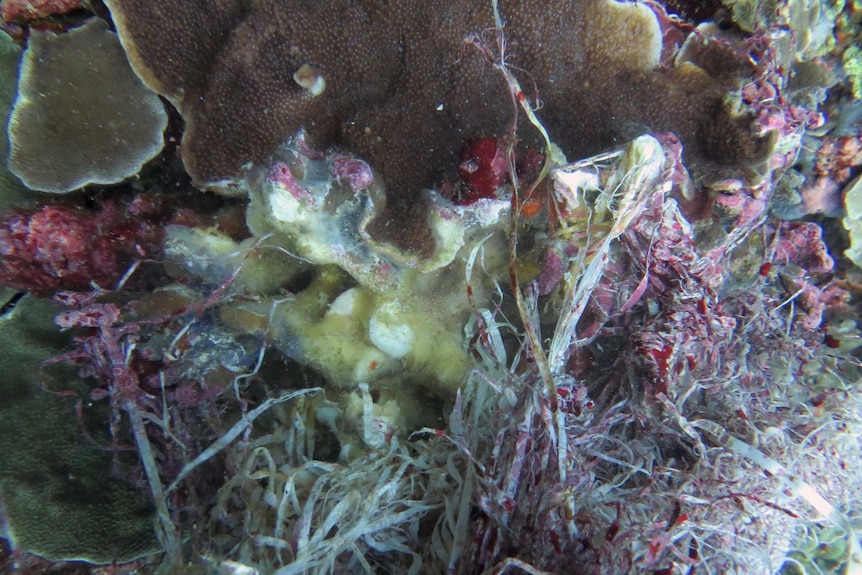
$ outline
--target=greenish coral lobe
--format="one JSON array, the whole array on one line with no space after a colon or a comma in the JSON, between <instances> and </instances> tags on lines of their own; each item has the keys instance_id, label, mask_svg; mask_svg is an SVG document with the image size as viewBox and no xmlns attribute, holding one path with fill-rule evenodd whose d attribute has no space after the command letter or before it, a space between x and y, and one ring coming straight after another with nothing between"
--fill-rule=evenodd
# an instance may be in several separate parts
<instances>
[{"instance_id":1,"label":"greenish coral lobe","mask_svg":"<svg viewBox=\"0 0 862 575\"><path fill-rule=\"evenodd\" d=\"M80 559L95 563L125 562L160 550L153 531L152 510L145 498L122 481L110 476L111 455L81 433L81 421L75 418L74 397L59 397L41 389L44 382L60 391L71 390L82 393L87 389L71 367L57 366L42 371L42 362L60 352L69 340L53 325L52 318L59 311L51 302L26 296L0 318L0 479L0 497L17 548L54 560ZM14 293L5 288L0 294L5 304Z\"/></svg>"}]
</instances>

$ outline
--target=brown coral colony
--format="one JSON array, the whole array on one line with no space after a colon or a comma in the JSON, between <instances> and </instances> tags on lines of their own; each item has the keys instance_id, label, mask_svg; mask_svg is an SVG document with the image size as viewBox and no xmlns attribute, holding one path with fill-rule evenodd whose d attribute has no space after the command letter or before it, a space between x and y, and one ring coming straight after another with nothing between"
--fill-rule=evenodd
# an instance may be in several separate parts
<instances>
[{"instance_id":1,"label":"brown coral colony","mask_svg":"<svg viewBox=\"0 0 862 575\"><path fill-rule=\"evenodd\" d=\"M409 214L418 190L452 178L462 144L470 138L506 135L513 116L504 79L476 44L495 47L491 2L462 0L445 5L414 0L375 2L188 1L106 0L122 42L138 75L152 88L172 101L188 123L182 147L185 166L199 186L230 191L249 165L264 165L279 146L303 128L314 148L343 148L368 161L386 183L390 216ZM526 0L506 0L499 3L505 26L507 63L520 74L530 97L542 100L541 115L553 138L570 157L584 157L645 132L675 132L685 145L687 154L726 164L723 154L738 156L735 147L763 148L747 121L725 122L721 97L732 80L713 77L690 61L669 67L657 12L665 17L662 7L601 0L530 2ZM524 129L518 134L530 143L530 134ZM721 121L721 131L710 127Z\"/></svg>"}]
</instances>

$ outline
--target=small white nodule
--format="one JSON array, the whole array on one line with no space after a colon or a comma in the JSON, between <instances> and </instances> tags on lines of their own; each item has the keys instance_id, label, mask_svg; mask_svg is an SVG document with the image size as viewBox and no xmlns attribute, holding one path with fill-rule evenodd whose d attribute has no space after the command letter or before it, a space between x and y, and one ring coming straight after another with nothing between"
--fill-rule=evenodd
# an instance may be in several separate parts
<instances>
[{"instance_id":1,"label":"small white nodule","mask_svg":"<svg viewBox=\"0 0 862 575\"><path fill-rule=\"evenodd\" d=\"M396 359L403 357L411 351L413 346L413 332L401 316L401 306L396 301L382 303L373 313L369 323L369 338L376 347Z\"/></svg>"},{"instance_id":2,"label":"small white nodule","mask_svg":"<svg viewBox=\"0 0 862 575\"><path fill-rule=\"evenodd\" d=\"M300 86L309 92L312 97L316 97L324 92L326 85L325 79L319 71L307 64L303 64L293 75L294 81Z\"/></svg>"}]
</instances>

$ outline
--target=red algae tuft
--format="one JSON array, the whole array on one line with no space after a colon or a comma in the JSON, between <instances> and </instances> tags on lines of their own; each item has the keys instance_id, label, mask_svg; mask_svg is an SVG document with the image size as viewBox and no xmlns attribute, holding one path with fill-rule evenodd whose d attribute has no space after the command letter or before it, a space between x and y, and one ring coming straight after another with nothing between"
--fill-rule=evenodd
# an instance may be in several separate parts
<instances>
[{"instance_id":1,"label":"red algae tuft","mask_svg":"<svg viewBox=\"0 0 862 575\"><path fill-rule=\"evenodd\" d=\"M494 198L498 189L505 184L509 177L509 169L504 148L498 142L496 138L484 137L468 142L462 150L460 156L461 162L458 168L458 172L467 187L467 191L458 199L458 203L469 204L483 198Z\"/></svg>"},{"instance_id":2,"label":"red algae tuft","mask_svg":"<svg viewBox=\"0 0 862 575\"><path fill-rule=\"evenodd\" d=\"M0 7L0 16L5 23L22 23L42 19L67 13L81 7L81 0L5 0Z\"/></svg>"},{"instance_id":3,"label":"red algae tuft","mask_svg":"<svg viewBox=\"0 0 862 575\"><path fill-rule=\"evenodd\" d=\"M49 294L58 290L88 290L93 286L112 287L120 280L133 259L145 257L160 249L163 231L142 219L131 219L121 212L115 203L106 203L99 212L85 212L61 206L44 206L32 212L15 212L0 221L0 260L3 264L0 274L0 283L18 289L31 291L37 294Z\"/></svg>"}]
</instances>

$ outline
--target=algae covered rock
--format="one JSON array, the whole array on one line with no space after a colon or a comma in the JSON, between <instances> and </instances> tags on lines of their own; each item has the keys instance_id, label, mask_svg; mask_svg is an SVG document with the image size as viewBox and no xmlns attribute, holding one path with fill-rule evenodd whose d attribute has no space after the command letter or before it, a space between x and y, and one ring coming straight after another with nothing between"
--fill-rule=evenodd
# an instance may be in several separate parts
<instances>
[{"instance_id":1,"label":"algae covered rock","mask_svg":"<svg viewBox=\"0 0 862 575\"><path fill-rule=\"evenodd\" d=\"M427 208L423 222L432 241L425 254L415 254L374 238L369 232L387 199L378 175L363 160L335 152L328 154L310 149L302 133L287 143L269 169L253 171L244 184L251 199L246 213L252 238L240 243L210 231L168 225L164 253L180 274L191 274L190 283L207 282L212 288L229 283L238 297L219 307L219 318L233 331L257 334L286 357L317 370L340 395L362 383L372 386L382 402L396 398L406 421L426 420L421 406L427 395L443 401L452 401L470 366L464 326L471 321L471 297L482 302L497 290L494 278L504 275L505 233L511 202L509 198L482 198L469 205L456 205L430 189L422 197ZM477 263L476 272L468 274L469 262ZM250 298L244 289L256 290Z\"/></svg>"},{"instance_id":2,"label":"algae covered rock","mask_svg":"<svg viewBox=\"0 0 862 575\"><path fill-rule=\"evenodd\" d=\"M152 509L146 498L122 481L111 476L112 455L97 444L97 435L87 437L82 432L82 423L75 413L75 397L60 397L41 389L43 383L59 391L80 388L84 384L74 374L74 368L57 366L43 371L40 367L43 361L57 354L67 340L53 324L52 317L58 311L51 302L27 296L12 304L7 303L15 293L4 288L0 294L7 310L0 319L0 462L0 496L15 548L55 560L79 559L95 563L125 562L159 550L153 530Z\"/></svg>"},{"instance_id":3,"label":"algae covered rock","mask_svg":"<svg viewBox=\"0 0 862 575\"><path fill-rule=\"evenodd\" d=\"M824 2L817 0L789 0L780 2L776 0L757 1L751 0L724 0L724 4L731 12L734 22L743 30L750 33L770 27L782 27L793 31L793 49L798 60L807 61L827 53L834 45L833 29L835 22L843 7L844 2Z\"/></svg>"},{"instance_id":4,"label":"algae covered rock","mask_svg":"<svg viewBox=\"0 0 862 575\"><path fill-rule=\"evenodd\" d=\"M302 260L325 269L339 269L350 276L350 281L327 281L327 273L320 273L292 302L277 307L271 314L271 334L285 354L317 367L336 385L351 386L363 381L401 389L413 378L444 397L451 397L463 378L469 364L464 339L464 326L470 315L465 263L476 244L485 242L486 253L491 253L508 216L509 199L484 199L470 205L453 205L435 192L427 191L424 198L427 208L425 223L434 241L424 257L376 240L370 232L386 198L379 181L364 161L340 156L315 158L315 153L303 154L307 146L301 135L290 144L296 148L294 163L275 161L265 175L250 178L247 184L251 199L248 212L250 228L259 237L278 236ZM347 163L368 174L360 187L340 174ZM246 311L270 314L268 305L258 304L244 307ZM488 287L475 284L476 298Z\"/></svg>"},{"instance_id":5,"label":"algae covered rock","mask_svg":"<svg viewBox=\"0 0 862 575\"><path fill-rule=\"evenodd\" d=\"M8 126L10 149L8 166L30 189L56 193L68 192L88 184L113 184L136 174L144 164L161 151L167 119L166 111L158 96L146 88L131 70L117 38L104 21L94 18L81 27L62 34L33 30L21 64L17 96Z\"/></svg>"}]
</instances>

